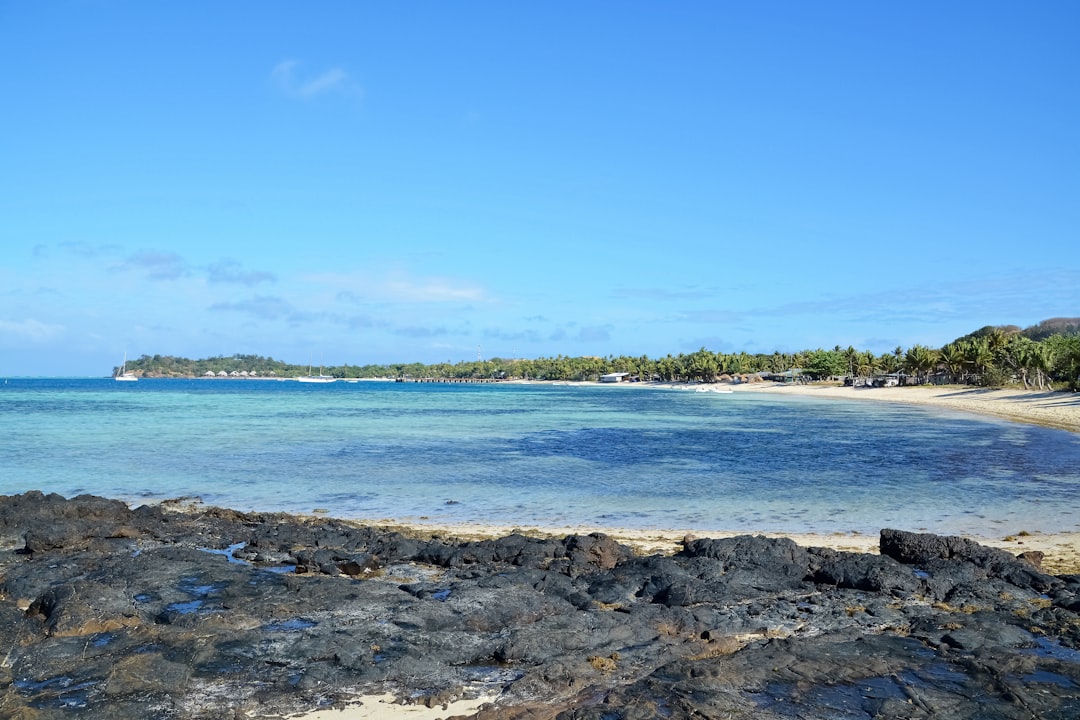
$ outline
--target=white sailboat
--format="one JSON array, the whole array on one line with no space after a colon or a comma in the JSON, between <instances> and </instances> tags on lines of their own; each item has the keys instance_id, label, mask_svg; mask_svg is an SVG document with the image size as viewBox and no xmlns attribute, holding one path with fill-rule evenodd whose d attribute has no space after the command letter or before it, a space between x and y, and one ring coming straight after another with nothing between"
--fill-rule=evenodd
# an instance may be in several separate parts
<instances>
[{"instance_id":1,"label":"white sailboat","mask_svg":"<svg viewBox=\"0 0 1080 720\"><path fill-rule=\"evenodd\" d=\"M321 375L315 375L301 376L297 377L298 382L311 383L324 383L335 382L335 377L326 375L319 374Z\"/></svg>"},{"instance_id":2,"label":"white sailboat","mask_svg":"<svg viewBox=\"0 0 1080 720\"><path fill-rule=\"evenodd\" d=\"M125 352L122 365L117 373L114 377L115 381L133 382L138 380L138 377L133 373L126 370L126 352Z\"/></svg>"},{"instance_id":3,"label":"white sailboat","mask_svg":"<svg viewBox=\"0 0 1080 720\"><path fill-rule=\"evenodd\" d=\"M328 375L324 375L322 372L323 369L321 365L319 375L311 375L311 366L309 363L309 375L296 377L299 382L310 383L324 383L335 382L335 377Z\"/></svg>"}]
</instances>

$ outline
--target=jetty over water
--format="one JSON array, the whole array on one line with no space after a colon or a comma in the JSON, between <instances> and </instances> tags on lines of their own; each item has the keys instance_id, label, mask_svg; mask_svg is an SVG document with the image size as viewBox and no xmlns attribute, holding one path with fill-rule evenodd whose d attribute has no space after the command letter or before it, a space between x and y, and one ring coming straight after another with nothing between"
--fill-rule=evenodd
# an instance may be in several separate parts
<instances>
[{"instance_id":1,"label":"jetty over water","mask_svg":"<svg viewBox=\"0 0 1080 720\"><path fill-rule=\"evenodd\" d=\"M398 377L395 381L401 383L443 383L462 384L498 383L506 380L502 378L438 378L430 377L422 378Z\"/></svg>"}]
</instances>

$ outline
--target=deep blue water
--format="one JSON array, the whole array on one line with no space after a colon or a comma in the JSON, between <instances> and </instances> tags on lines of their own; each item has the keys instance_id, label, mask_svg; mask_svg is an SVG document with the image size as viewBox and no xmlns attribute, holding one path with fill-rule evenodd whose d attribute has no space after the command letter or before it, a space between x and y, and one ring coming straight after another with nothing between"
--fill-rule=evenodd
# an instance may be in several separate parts
<instances>
[{"instance_id":1,"label":"deep blue water","mask_svg":"<svg viewBox=\"0 0 1080 720\"><path fill-rule=\"evenodd\" d=\"M67 495L92 492L137 503L186 495L242 510L327 511L339 517L488 523L523 526L606 526L708 530L872 533L883 527L983 535L1080 530L1080 518L1074 512L1080 492L1080 435L923 407L745 393L719 394L622 387L537 385L423 385L367 382L318 385L258 380L147 380L121 384L108 379L10 379L0 384L0 495L35 489Z\"/></svg>"}]
</instances>

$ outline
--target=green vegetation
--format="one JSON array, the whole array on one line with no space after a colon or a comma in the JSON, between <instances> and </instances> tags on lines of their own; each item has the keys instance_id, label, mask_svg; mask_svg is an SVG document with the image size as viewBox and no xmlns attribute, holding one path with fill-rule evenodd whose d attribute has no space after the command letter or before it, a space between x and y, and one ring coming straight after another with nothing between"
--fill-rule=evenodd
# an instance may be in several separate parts
<instances>
[{"instance_id":1,"label":"green vegetation","mask_svg":"<svg viewBox=\"0 0 1080 720\"><path fill-rule=\"evenodd\" d=\"M996 387L1012 384L1045 390L1057 385L1080 390L1080 319L1056 318L1022 330L1014 326L987 326L936 349L917 344L878 355L852 347L760 354L711 352L704 347L692 353L652 359L646 356L566 357L485 360L427 365L419 363L356 366L348 365L323 368L324 373L339 378L480 378L572 381L597 380L603 374L621 372L636 378L678 382L689 381L714 382L757 373L776 373L812 380L869 377L888 374L902 374L905 384L954 383ZM199 377L234 373L260 377L292 378L310 373L308 365L294 365L258 355L239 355L193 360L160 355L144 356L127 364L127 369L145 377Z\"/></svg>"}]
</instances>

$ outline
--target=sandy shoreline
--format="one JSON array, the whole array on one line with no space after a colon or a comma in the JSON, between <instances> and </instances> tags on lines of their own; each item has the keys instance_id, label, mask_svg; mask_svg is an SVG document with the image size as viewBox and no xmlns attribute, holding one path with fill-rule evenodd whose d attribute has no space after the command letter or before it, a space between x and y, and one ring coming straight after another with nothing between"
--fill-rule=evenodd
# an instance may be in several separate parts
<instances>
[{"instance_id":1,"label":"sandy shoreline","mask_svg":"<svg viewBox=\"0 0 1080 720\"><path fill-rule=\"evenodd\" d=\"M882 388L857 388L828 385L804 385L768 383L750 383L739 385L723 386L737 392L762 392L823 398L926 405L1034 424L1080 433L1080 393L1060 391L1053 392L976 388L961 386L925 386Z\"/></svg>"},{"instance_id":2,"label":"sandy shoreline","mask_svg":"<svg viewBox=\"0 0 1080 720\"><path fill-rule=\"evenodd\" d=\"M1016 389L994 389L955 385L878 388L857 388L826 384L786 384L771 382L739 383L677 383L655 382L604 384L592 382L563 382L555 384L632 389L658 388L700 392L733 393L751 392L833 399L926 405L1032 424L1080 433L1080 394L1066 391L1036 391ZM510 381L528 384L536 381Z\"/></svg>"},{"instance_id":3,"label":"sandy shoreline","mask_svg":"<svg viewBox=\"0 0 1080 720\"><path fill-rule=\"evenodd\" d=\"M443 718L475 714L483 704L494 701L496 697L488 696L472 699L464 699L431 708L419 704L407 705L398 703L393 694L388 693L381 695L370 695L357 697L356 704L341 708L336 707L288 716L296 720L437 720Z\"/></svg>"}]
</instances>

